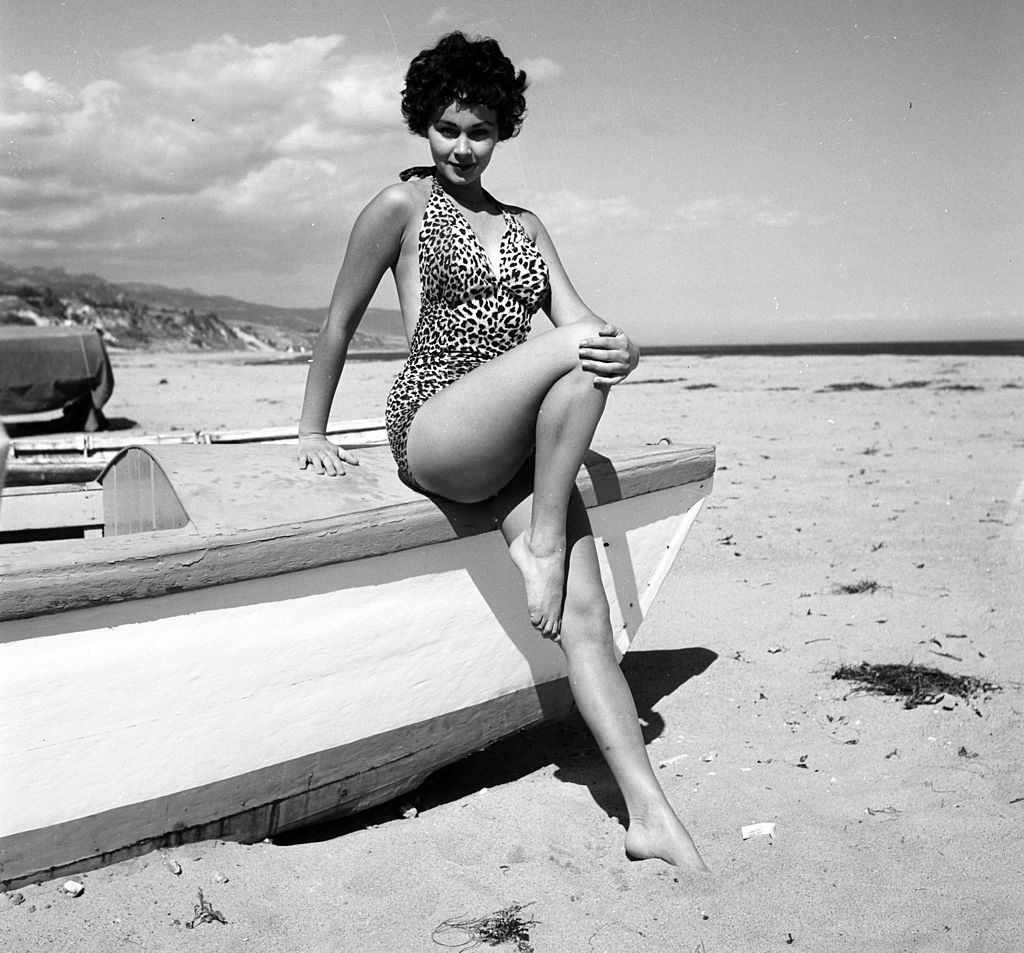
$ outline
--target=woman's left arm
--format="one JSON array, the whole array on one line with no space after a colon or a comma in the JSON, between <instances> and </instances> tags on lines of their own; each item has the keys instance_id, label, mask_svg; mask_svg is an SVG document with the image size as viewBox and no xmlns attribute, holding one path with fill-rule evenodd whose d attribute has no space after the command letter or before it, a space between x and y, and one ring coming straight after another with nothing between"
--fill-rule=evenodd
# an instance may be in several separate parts
<instances>
[{"instance_id":1,"label":"woman's left arm","mask_svg":"<svg viewBox=\"0 0 1024 953\"><path fill-rule=\"evenodd\" d=\"M526 226L547 263L550 277L550 292L543 306L545 312L556 327L584 321L598 321L602 326L580 342L580 357L582 369L595 374L598 384L610 386L621 382L637 367L640 357L639 348L625 332L596 315L582 300L569 279L549 235L542 222L533 213L525 213L524 217Z\"/></svg>"}]
</instances>

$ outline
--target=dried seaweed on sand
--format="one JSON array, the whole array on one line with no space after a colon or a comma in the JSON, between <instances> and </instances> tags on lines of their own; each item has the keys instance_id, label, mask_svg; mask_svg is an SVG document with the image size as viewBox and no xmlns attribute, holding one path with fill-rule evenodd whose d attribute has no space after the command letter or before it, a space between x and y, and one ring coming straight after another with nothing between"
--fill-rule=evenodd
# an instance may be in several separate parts
<instances>
[{"instance_id":1,"label":"dried seaweed on sand","mask_svg":"<svg viewBox=\"0 0 1024 953\"><path fill-rule=\"evenodd\" d=\"M839 382L830 384L820 388L817 392L821 393L832 392L860 391L872 391L884 389L879 385L862 381L855 381L851 382Z\"/></svg>"},{"instance_id":2,"label":"dried seaweed on sand","mask_svg":"<svg viewBox=\"0 0 1024 953\"><path fill-rule=\"evenodd\" d=\"M864 579L855 583L838 585L834 587L833 594L860 594L867 593L872 594L882 588L877 582L873 580Z\"/></svg>"},{"instance_id":3,"label":"dried seaweed on sand","mask_svg":"<svg viewBox=\"0 0 1024 953\"><path fill-rule=\"evenodd\" d=\"M524 919L518 915L530 904L514 904L483 917L450 918L438 925L432 933L432 938L438 945L468 951L482 944L495 946L512 942L519 953L533 953L534 948L530 941L529 928L540 922L534 919Z\"/></svg>"},{"instance_id":4,"label":"dried seaweed on sand","mask_svg":"<svg viewBox=\"0 0 1024 953\"><path fill-rule=\"evenodd\" d=\"M831 678L859 682L868 692L904 697L904 708L912 708L925 704L936 704L948 694L967 699L978 694L1000 691L999 686L971 676L952 675L935 668L912 664L871 664L863 662L858 666L841 666Z\"/></svg>"},{"instance_id":5,"label":"dried seaweed on sand","mask_svg":"<svg viewBox=\"0 0 1024 953\"><path fill-rule=\"evenodd\" d=\"M219 911L214 909L211 903L205 899L202 890L199 888L198 893L199 903L193 906L195 915L191 921L185 925L187 929L194 929L198 924L205 923L219 922L225 925L227 922L223 914Z\"/></svg>"}]
</instances>

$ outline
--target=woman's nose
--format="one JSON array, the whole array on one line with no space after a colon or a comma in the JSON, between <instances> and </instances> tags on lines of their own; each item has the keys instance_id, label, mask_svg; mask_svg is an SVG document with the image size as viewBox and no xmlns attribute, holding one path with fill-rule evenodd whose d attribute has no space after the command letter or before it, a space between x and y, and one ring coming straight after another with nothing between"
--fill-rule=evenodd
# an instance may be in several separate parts
<instances>
[{"instance_id":1,"label":"woman's nose","mask_svg":"<svg viewBox=\"0 0 1024 953\"><path fill-rule=\"evenodd\" d=\"M469 137L462 135L455 141L454 151L456 155L469 155L471 151Z\"/></svg>"}]
</instances>

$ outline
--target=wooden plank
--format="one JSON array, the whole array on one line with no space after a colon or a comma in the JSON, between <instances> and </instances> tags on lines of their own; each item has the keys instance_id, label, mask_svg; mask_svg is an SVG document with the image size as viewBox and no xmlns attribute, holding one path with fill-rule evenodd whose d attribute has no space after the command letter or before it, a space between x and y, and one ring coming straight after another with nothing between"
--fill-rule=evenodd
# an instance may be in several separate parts
<instances>
[{"instance_id":1,"label":"wooden plank","mask_svg":"<svg viewBox=\"0 0 1024 953\"><path fill-rule=\"evenodd\" d=\"M218 431L208 433L209 443L238 443L292 441L297 441L297 426L290 426L249 430ZM383 418L369 418L356 420L333 422L327 425L326 432L329 437L337 437L349 434L363 436L371 432L376 438L386 433Z\"/></svg>"},{"instance_id":2,"label":"wooden plank","mask_svg":"<svg viewBox=\"0 0 1024 953\"><path fill-rule=\"evenodd\" d=\"M117 453L129 446L146 446L255 443L280 444L297 444L296 427L275 427L249 430L176 432L152 434L102 433L17 438L9 463L7 485L21 486L94 481ZM388 441L382 418L368 418L355 420L330 422L327 428L327 436L350 449L387 446Z\"/></svg>"},{"instance_id":3,"label":"wooden plank","mask_svg":"<svg viewBox=\"0 0 1024 953\"><path fill-rule=\"evenodd\" d=\"M3 504L0 510L0 532L12 532L64 527L76 529L103 525L102 488L97 484L90 485L77 484L46 488L32 487L7 487L3 493Z\"/></svg>"},{"instance_id":4,"label":"wooden plank","mask_svg":"<svg viewBox=\"0 0 1024 953\"><path fill-rule=\"evenodd\" d=\"M192 523L206 536L234 535L241 531L312 521L425 499L399 481L391 454L385 449L360 453L361 466L348 468L345 477L327 478L298 468L289 449L252 445L213 447L152 448L148 452L168 477ZM700 447L628 451L614 461L598 453L589 453L580 474L580 487L591 505L619 499L623 496L622 473L629 472L629 496L709 477L714 467L713 448ZM478 520L469 514L486 511L486 506L468 507L434 499L433 504L456 519Z\"/></svg>"},{"instance_id":5,"label":"wooden plank","mask_svg":"<svg viewBox=\"0 0 1024 953\"><path fill-rule=\"evenodd\" d=\"M25 458L11 460L8 470L6 486L49 486L54 484L96 481L106 462L98 458L80 457L55 460L39 458Z\"/></svg>"},{"instance_id":6,"label":"wooden plank","mask_svg":"<svg viewBox=\"0 0 1024 953\"><path fill-rule=\"evenodd\" d=\"M292 426L218 431L176 431L151 434L138 434L112 431L84 434L63 434L50 436L14 438L11 442L13 456L17 458L43 454L74 454L86 456L101 452L118 451L130 445L166 445L253 442L270 442L297 438L297 425ZM362 418L353 420L329 422L326 431L329 436L368 434L372 432L377 435L385 431L383 418Z\"/></svg>"}]
</instances>

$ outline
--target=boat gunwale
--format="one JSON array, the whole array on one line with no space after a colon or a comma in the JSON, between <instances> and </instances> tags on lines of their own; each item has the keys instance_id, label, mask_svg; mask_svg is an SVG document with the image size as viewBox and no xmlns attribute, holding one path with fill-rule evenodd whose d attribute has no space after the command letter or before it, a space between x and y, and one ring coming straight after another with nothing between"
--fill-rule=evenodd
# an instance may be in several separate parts
<instances>
[{"instance_id":1,"label":"boat gunwale","mask_svg":"<svg viewBox=\"0 0 1024 953\"><path fill-rule=\"evenodd\" d=\"M451 541L498 529L485 507L423 498L315 519L226 532L203 533L191 522L181 528L93 539L63 541L58 551L52 544L14 543L0 548L0 582L3 588L0 623L112 603L145 599L239 581L258 579ZM660 450L624 452L613 461L594 453L578 476L577 485L588 508L661 490L710 482L716 469L714 446L690 445Z\"/></svg>"}]
</instances>

